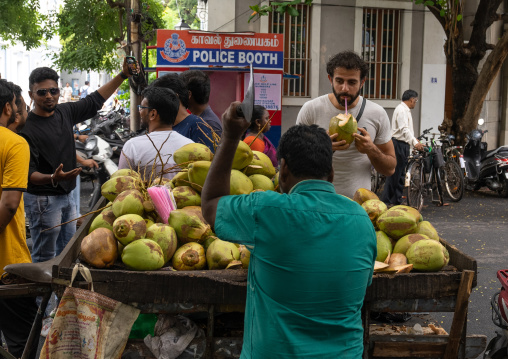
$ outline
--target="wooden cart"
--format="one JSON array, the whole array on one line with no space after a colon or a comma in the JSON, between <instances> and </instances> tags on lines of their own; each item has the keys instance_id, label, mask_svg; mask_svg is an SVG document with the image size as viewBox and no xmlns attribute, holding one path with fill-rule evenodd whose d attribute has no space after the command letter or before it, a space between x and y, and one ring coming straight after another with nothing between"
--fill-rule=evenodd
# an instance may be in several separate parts
<instances>
[{"instance_id":1,"label":"wooden cart","mask_svg":"<svg viewBox=\"0 0 508 359\"><path fill-rule=\"evenodd\" d=\"M369 327L369 311L390 312L455 312L450 335L380 335L365 329L365 358L475 358L482 353L486 345L486 337L482 335L466 335L468 297L472 287L476 286L476 261L442 240L450 254L450 265L443 271L432 273L376 274L366 294L363 316L365 327ZM241 333L235 337L220 337L215 334L217 313L243 312L246 298L247 270L230 270L174 271L165 269L148 272L138 272L119 269L91 269L95 291L138 308L145 313L183 313L202 312L207 313L206 337L192 343L206 347L207 358L238 358L241 350ZM93 218L89 218L80 228L62 253L57 264L53 266L53 288L60 296L70 281L72 269L78 257L82 238L87 234ZM128 348L134 348L144 356L152 357L143 343L129 342ZM86 287L86 282L78 280L74 282L76 286ZM104 197L95 208L100 208L105 202Z\"/></svg>"}]
</instances>

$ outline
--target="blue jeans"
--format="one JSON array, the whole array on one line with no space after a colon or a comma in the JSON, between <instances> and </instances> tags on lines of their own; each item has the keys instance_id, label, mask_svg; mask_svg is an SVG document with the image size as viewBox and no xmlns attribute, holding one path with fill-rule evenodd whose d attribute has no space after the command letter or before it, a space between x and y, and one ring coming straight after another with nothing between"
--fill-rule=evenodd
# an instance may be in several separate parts
<instances>
[{"instance_id":1,"label":"blue jeans","mask_svg":"<svg viewBox=\"0 0 508 359\"><path fill-rule=\"evenodd\" d=\"M46 261L51 259L62 252L66 245L73 236L76 231L76 221L42 232L44 230L76 218L76 205L72 194L52 196L36 195L25 193L24 198L25 211L28 217L30 224L30 232L33 243L32 254L32 259L33 263Z\"/></svg>"}]
</instances>

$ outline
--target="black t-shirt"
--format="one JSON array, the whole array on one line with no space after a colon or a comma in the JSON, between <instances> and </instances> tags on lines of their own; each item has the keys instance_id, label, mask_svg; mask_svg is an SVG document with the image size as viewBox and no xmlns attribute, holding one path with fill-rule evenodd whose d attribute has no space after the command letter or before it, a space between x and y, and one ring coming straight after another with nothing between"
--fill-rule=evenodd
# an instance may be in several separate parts
<instances>
[{"instance_id":1,"label":"black t-shirt","mask_svg":"<svg viewBox=\"0 0 508 359\"><path fill-rule=\"evenodd\" d=\"M62 162L64 173L76 168L76 153L73 132L73 126L94 116L106 100L96 91L85 98L75 102L69 102L57 105L54 114L49 117L42 117L30 112L25 125L20 134L26 139L30 147L30 153L29 178L35 172L46 174L53 174L57 168ZM75 188L76 184L74 179L69 181L62 181L58 183L57 187L53 187L51 183L44 185L35 185L28 181L27 192L36 195L58 195L67 194Z\"/></svg>"}]
</instances>

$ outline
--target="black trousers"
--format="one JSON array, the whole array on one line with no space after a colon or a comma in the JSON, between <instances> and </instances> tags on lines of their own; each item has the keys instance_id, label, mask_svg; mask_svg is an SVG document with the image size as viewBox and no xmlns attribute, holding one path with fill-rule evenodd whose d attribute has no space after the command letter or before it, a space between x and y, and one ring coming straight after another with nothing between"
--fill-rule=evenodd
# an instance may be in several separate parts
<instances>
[{"instance_id":1,"label":"black trousers","mask_svg":"<svg viewBox=\"0 0 508 359\"><path fill-rule=\"evenodd\" d=\"M38 308L34 297L24 297L20 298L16 298L0 299L0 330L3 334L7 343L9 352L11 354L18 358L21 357L31 329L37 313ZM35 349L30 357L35 359L36 355L36 351Z\"/></svg>"},{"instance_id":2,"label":"black trousers","mask_svg":"<svg viewBox=\"0 0 508 359\"><path fill-rule=\"evenodd\" d=\"M405 175L405 170L410 152L410 145L406 143L392 138L393 143L396 156L397 163L394 174L386 179L383 193L380 199L388 205L397 205L402 203L402 196L404 187Z\"/></svg>"}]
</instances>

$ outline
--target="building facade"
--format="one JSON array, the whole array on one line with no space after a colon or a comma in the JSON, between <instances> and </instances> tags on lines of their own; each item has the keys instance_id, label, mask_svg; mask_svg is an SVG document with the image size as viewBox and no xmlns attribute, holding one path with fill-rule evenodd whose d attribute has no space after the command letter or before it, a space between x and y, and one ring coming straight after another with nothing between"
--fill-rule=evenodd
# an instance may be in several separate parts
<instances>
[{"instance_id":1,"label":"building facade","mask_svg":"<svg viewBox=\"0 0 508 359\"><path fill-rule=\"evenodd\" d=\"M361 55L370 65L370 71L362 95L384 107L390 118L396 106L400 103L403 92L408 89L416 90L421 98L412 112L416 133L431 127L435 133L445 117L445 107L453 106L447 92L447 66L443 46L445 39L444 31L438 21L425 7L406 0L314 0L313 6L298 5L300 14L297 18L275 13L247 23L252 11L248 5L257 5L258 1L234 0L201 0L207 11L207 30L222 32L275 32L284 34L285 42L282 112L282 133L294 124L301 106L310 99L331 92L331 86L326 74L326 63L331 56L343 50L353 50ZM490 149L508 143L506 120L507 100L506 65L498 76L485 101L482 116L486 121L486 127L489 131L486 138ZM504 30L502 22L496 22L488 31L487 40L494 44ZM468 1L464 13L465 28L473 20L478 1ZM260 5L268 4L267 0Z\"/></svg>"}]
</instances>

